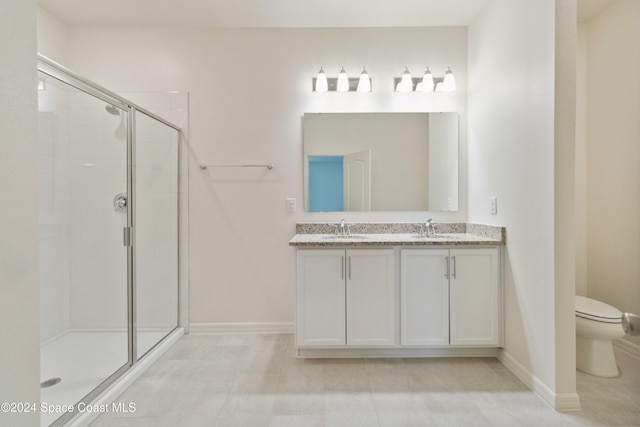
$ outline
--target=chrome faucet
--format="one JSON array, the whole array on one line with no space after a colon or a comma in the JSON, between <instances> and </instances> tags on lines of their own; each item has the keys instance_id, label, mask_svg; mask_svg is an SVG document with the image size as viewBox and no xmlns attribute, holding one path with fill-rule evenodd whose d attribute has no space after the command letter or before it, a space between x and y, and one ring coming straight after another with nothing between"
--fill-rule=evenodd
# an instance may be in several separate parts
<instances>
[{"instance_id":1,"label":"chrome faucet","mask_svg":"<svg viewBox=\"0 0 640 427\"><path fill-rule=\"evenodd\" d=\"M350 231L349 225L346 223L344 219L342 219L339 224L335 226L335 234L337 235L346 236L351 234Z\"/></svg>"},{"instance_id":2,"label":"chrome faucet","mask_svg":"<svg viewBox=\"0 0 640 427\"><path fill-rule=\"evenodd\" d=\"M419 234L421 236L431 236L436 234L435 229L435 224L434 224L432 219L428 219L425 223L420 225L420 229Z\"/></svg>"}]
</instances>

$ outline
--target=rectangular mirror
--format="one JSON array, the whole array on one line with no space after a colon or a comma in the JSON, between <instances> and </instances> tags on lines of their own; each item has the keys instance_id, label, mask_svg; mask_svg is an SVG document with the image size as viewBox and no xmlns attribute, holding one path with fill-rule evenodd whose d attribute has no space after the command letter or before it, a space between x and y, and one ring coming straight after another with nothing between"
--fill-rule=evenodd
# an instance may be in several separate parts
<instances>
[{"instance_id":1,"label":"rectangular mirror","mask_svg":"<svg viewBox=\"0 0 640 427\"><path fill-rule=\"evenodd\" d=\"M458 113L305 113L303 119L305 208L309 212L364 211L458 211Z\"/></svg>"}]
</instances>

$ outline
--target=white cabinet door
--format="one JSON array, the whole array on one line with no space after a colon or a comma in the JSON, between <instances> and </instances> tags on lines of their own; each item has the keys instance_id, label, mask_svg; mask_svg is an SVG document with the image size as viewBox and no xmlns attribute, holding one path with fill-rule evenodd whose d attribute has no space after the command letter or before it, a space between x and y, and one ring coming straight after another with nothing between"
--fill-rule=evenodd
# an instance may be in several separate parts
<instances>
[{"instance_id":1,"label":"white cabinet door","mask_svg":"<svg viewBox=\"0 0 640 427\"><path fill-rule=\"evenodd\" d=\"M297 282L296 305L296 339L298 347L342 346L346 344L345 331L345 250L298 250L297 255Z\"/></svg>"},{"instance_id":2,"label":"white cabinet door","mask_svg":"<svg viewBox=\"0 0 640 427\"><path fill-rule=\"evenodd\" d=\"M401 302L401 345L413 346L449 345L449 290L448 269L447 265L449 253L448 249L408 249L401 251L401 278L400 282Z\"/></svg>"},{"instance_id":3,"label":"white cabinet door","mask_svg":"<svg viewBox=\"0 0 640 427\"><path fill-rule=\"evenodd\" d=\"M347 308L347 345L366 346L395 345L395 290L394 249L364 249L362 250L347 250L347 290L346 294Z\"/></svg>"},{"instance_id":4,"label":"white cabinet door","mask_svg":"<svg viewBox=\"0 0 640 427\"><path fill-rule=\"evenodd\" d=\"M470 346L495 346L500 345L500 297L499 250L495 248L485 248L481 249L450 249L450 341L451 345Z\"/></svg>"}]
</instances>

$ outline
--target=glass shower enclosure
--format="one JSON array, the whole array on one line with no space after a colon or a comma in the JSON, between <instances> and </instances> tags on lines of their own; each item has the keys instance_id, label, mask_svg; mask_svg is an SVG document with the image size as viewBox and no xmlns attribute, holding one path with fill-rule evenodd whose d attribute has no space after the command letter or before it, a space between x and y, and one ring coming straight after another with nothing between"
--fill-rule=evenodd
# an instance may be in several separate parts
<instances>
[{"instance_id":1,"label":"glass shower enclosure","mask_svg":"<svg viewBox=\"0 0 640 427\"><path fill-rule=\"evenodd\" d=\"M80 402L90 402L133 366L159 343L178 328L178 242L179 156L180 128L164 119L40 56L38 63L40 222L41 330L41 402L52 407L74 405L76 413ZM41 413L42 425L62 425L75 416L74 412Z\"/></svg>"}]
</instances>

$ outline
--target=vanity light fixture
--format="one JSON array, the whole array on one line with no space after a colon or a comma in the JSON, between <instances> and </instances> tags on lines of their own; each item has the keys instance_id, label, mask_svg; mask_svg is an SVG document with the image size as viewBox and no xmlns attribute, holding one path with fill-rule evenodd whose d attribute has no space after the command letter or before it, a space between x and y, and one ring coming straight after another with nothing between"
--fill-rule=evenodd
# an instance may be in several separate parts
<instances>
[{"instance_id":1,"label":"vanity light fixture","mask_svg":"<svg viewBox=\"0 0 640 427\"><path fill-rule=\"evenodd\" d=\"M411 92L413 91L425 93L432 92L452 92L456 90L455 78L449 66L446 72L444 78L433 77L429 68L427 67L422 78L411 78L411 77L406 66L402 78L395 78L396 92Z\"/></svg>"},{"instance_id":2,"label":"vanity light fixture","mask_svg":"<svg viewBox=\"0 0 640 427\"><path fill-rule=\"evenodd\" d=\"M322 67L321 68L316 79L315 78L315 83L314 88L316 92L327 92L328 90L328 84L326 75Z\"/></svg>"},{"instance_id":3,"label":"vanity light fixture","mask_svg":"<svg viewBox=\"0 0 640 427\"><path fill-rule=\"evenodd\" d=\"M434 82L433 77L428 67L427 67L423 76L422 81L418 83L416 87L416 91L421 92L433 92L434 90Z\"/></svg>"},{"instance_id":4,"label":"vanity light fixture","mask_svg":"<svg viewBox=\"0 0 640 427\"><path fill-rule=\"evenodd\" d=\"M363 69L359 79L359 82L357 88L357 92L371 92L371 84L369 76L364 66Z\"/></svg>"},{"instance_id":5,"label":"vanity light fixture","mask_svg":"<svg viewBox=\"0 0 640 427\"><path fill-rule=\"evenodd\" d=\"M447 70L445 73L445 75L443 83L443 91L448 92L452 92L456 90L456 85L454 76L449 66Z\"/></svg>"},{"instance_id":6,"label":"vanity light fixture","mask_svg":"<svg viewBox=\"0 0 640 427\"><path fill-rule=\"evenodd\" d=\"M396 86L396 92L402 92L404 93L413 91L413 80L410 73L408 69L409 68L405 66L405 68L402 77L400 81Z\"/></svg>"},{"instance_id":7,"label":"vanity light fixture","mask_svg":"<svg viewBox=\"0 0 640 427\"><path fill-rule=\"evenodd\" d=\"M327 78L322 66L316 77L312 79L312 87L314 92L367 92L371 92L372 84L371 80L364 66L362 72L358 78L349 78L343 66L341 69L338 78Z\"/></svg>"},{"instance_id":8,"label":"vanity light fixture","mask_svg":"<svg viewBox=\"0 0 640 427\"><path fill-rule=\"evenodd\" d=\"M343 67L342 67L338 77L336 91L339 92L348 92L349 90L349 80L346 72Z\"/></svg>"}]
</instances>

